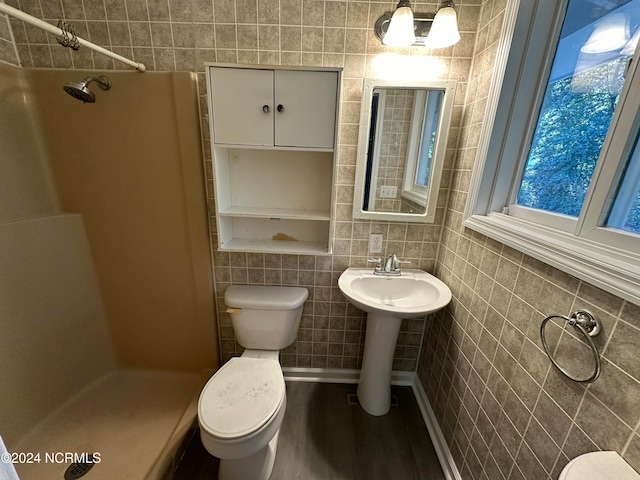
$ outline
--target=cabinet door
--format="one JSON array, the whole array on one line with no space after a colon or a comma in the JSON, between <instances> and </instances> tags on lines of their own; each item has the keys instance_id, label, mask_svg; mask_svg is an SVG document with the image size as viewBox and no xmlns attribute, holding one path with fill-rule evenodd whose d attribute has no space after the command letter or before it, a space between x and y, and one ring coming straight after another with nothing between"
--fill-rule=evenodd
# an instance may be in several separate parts
<instances>
[{"instance_id":1,"label":"cabinet door","mask_svg":"<svg viewBox=\"0 0 640 480\"><path fill-rule=\"evenodd\" d=\"M213 67L210 71L210 75L213 110L213 121L214 143L220 144L273 146L274 140L273 70L266 70Z\"/></svg>"},{"instance_id":2,"label":"cabinet door","mask_svg":"<svg viewBox=\"0 0 640 480\"><path fill-rule=\"evenodd\" d=\"M293 71L275 70L275 145L299 147L334 148L338 78L338 72Z\"/></svg>"}]
</instances>

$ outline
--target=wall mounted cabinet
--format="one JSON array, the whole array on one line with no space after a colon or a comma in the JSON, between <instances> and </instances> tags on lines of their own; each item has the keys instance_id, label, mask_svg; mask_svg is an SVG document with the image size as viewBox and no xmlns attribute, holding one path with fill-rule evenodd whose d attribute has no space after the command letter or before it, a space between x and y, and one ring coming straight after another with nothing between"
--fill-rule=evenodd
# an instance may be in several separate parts
<instances>
[{"instance_id":1,"label":"wall mounted cabinet","mask_svg":"<svg viewBox=\"0 0 640 480\"><path fill-rule=\"evenodd\" d=\"M218 248L222 250L320 254L330 252L333 186L334 182L337 121L341 70L333 68L286 68L209 64L207 68L207 79L215 184Z\"/></svg>"}]
</instances>

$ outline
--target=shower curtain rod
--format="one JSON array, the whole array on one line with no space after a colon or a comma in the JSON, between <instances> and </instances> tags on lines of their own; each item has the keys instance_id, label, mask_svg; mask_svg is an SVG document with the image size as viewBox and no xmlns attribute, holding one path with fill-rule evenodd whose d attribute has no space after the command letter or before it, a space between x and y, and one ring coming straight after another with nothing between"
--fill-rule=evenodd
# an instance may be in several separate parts
<instances>
[{"instance_id":1,"label":"shower curtain rod","mask_svg":"<svg viewBox=\"0 0 640 480\"><path fill-rule=\"evenodd\" d=\"M44 30L57 36L64 36L66 32L60 28L39 19L23 12L15 8L0 2L0 13L4 13ZM79 44L97 52L112 58L133 67L142 73L147 70L143 63L136 62L90 42L79 37L76 38Z\"/></svg>"}]
</instances>

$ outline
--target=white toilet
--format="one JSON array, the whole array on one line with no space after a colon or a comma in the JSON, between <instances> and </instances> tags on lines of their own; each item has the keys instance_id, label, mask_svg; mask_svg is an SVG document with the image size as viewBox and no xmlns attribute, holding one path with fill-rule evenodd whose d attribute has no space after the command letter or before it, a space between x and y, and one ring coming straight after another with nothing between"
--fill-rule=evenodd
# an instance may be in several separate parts
<instances>
[{"instance_id":1,"label":"white toilet","mask_svg":"<svg viewBox=\"0 0 640 480\"><path fill-rule=\"evenodd\" d=\"M570 461L560 473L559 480L640 480L640 476L617 452L611 451L598 451L584 454L577 457Z\"/></svg>"},{"instance_id":2,"label":"white toilet","mask_svg":"<svg viewBox=\"0 0 640 480\"><path fill-rule=\"evenodd\" d=\"M279 351L292 343L297 335L304 302L308 296L308 289L299 287L257 286L234 286L227 287L225 294L225 302L231 317L237 342L246 349L241 357L233 357L215 373L205 386L199 398L198 415L202 443L207 451L220 459L219 480L267 480L273 468L279 432L286 408L286 394L284 378L279 362Z\"/></svg>"}]
</instances>

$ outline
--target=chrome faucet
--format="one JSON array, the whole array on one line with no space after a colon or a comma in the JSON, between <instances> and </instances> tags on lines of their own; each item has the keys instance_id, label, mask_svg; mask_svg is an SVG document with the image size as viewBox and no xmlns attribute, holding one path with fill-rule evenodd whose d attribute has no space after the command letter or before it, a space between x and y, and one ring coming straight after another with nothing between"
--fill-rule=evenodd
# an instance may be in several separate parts
<instances>
[{"instance_id":1,"label":"chrome faucet","mask_svg":"<svg viewBox=\"0 0 640 480\"><path fill-rule=\"evenodd\" d=\"M384 272L390 274L394 274L397 270L397 274L400 274L399 264L399 260L396 254L390 254L387 258L385 262L384 268Z\"/></svg>"},{"instance_id":2,"label":"chrome faucet","mask_svg":"<svg viewBox=\"0 0 640 480\"><path fill-rule=\"evenodd\" d=\"M382 260L379 258L369 258L368 261L377 263L375 264L373 273L376 275L393 276L397 276L401 275L401 270L400 265L404 263L410 263L410 261L403 261L399 260L395 253L388 255L385 261L384 266L382 266Z\"/></svg>"}]
</instances>

